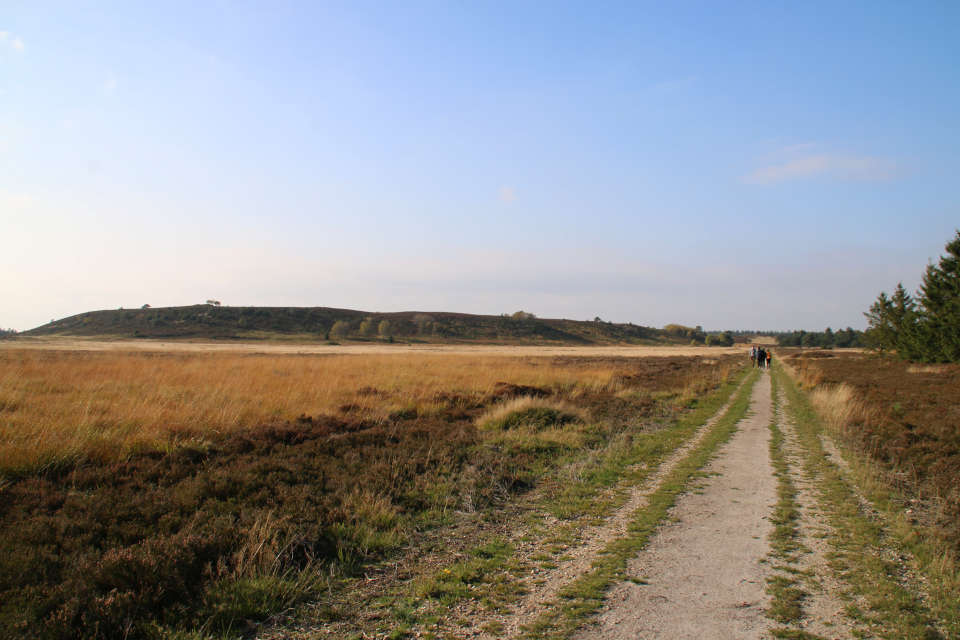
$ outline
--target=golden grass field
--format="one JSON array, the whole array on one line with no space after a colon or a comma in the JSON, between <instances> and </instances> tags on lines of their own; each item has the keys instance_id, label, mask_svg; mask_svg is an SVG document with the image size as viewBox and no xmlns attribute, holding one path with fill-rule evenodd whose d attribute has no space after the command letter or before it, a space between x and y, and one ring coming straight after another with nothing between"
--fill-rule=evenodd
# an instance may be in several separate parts
<instances>
[{"instance_id":1,"label":"golden grass field","mask_svg":"<svg viewBox=\"0 0 960 640\"><path fill-rule=\"evenodd\" d=\"M186 353L313 354L365 355L411 353L415 354L430 353L473 355L523 356L661 357L731 354L738 354L749 348L745 343L731 347L714 347L679 345L653 346L618 345L612 346L537 346L521 345L425 343L421 344L349 343L338 345L306 341L217 342L178 340L161 341L139 339L110 340L78 337L24 337L14 340L0 341L0 351L7 349L19 350L26 349L69 351L92 351ZM774 345L775 339L764 336L759 336L753 341L757 344Z\"/></svg>"},{"instance_id":2,"label":"golden grass field","mask_svg":"<svg viewBox=\"0 0 960 640\"><path fill-rule=\"evenodd\" d=\"M101 460L114 459L144 448L175 446L178 442L210 439L257 424L294 420L301 415L334 415L346 412L358 419L377 422L404 410L427 416L443 407L451 394L477 399L492 392L497 382L546 387L574 396L584 391L614 390L618 383L616 367L597 363L562 367L543 359L451 354L412 353L326 356L256 355L228 353L94 351L90 352L5 349L0 350L0 474L15 475L76 456Z\"/></svg>"}]
</instances>

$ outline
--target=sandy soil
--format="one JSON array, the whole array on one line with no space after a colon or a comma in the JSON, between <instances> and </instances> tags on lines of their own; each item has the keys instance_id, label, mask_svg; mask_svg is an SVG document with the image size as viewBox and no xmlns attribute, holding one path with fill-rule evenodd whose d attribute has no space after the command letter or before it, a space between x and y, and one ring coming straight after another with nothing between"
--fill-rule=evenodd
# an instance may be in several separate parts
<instances>
[{"instance_id":1,"label":"sandy soil","mask_svg":"<svg viewBox=\"0 0 960 640\"><path fill-rule=\"evenodd\" d=\"M671 513L673 521L664 525L644 552L629 565L629 573L643 583L623 582L609 593L606 606L594 627L577 636L580 640L642 638L762 638L771 624L763 615L770 599L766 592L767 565L763 561L769 552L768 536L772 529L768 519L776 502L776 483L769 457L769 426L772 415L769 376L765 375L755 386L751 397L752 413L738 425L738 430L705 471L710 474L700 491L685 495Z\"/></svg>"},{"instance_id":2,"label":"sandy soil","mask_svg":"<svg viewBox=\"0 0 960 640\"><path fill-rule=\"evenodd\" d=\"M749 345L737 345L732 347L648 346L522 346L500 345L396 344L358 344L332 345L313 343L253 342L195 342L144 340L119 340L115 341L75 338L19 338L0 341L0 349L22 349L147 352L186 352L190 353L219 352L272 354L389 354L396 353L525 356L594 356L632 357L741 354L748 349Z\"/></svg>"}]
</instances>

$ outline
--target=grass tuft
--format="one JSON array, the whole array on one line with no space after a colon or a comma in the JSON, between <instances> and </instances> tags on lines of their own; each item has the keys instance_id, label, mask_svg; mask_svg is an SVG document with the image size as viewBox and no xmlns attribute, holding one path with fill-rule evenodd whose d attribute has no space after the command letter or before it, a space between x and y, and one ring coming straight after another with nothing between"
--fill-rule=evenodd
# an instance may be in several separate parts
<instances>
[{"instance_id":1,"label":"grass tuft","mask_svg":"<svg viewBox=\"0 0 960 640\"><path fill-rule=\"evenodd\" d=\"M588 421L589 417L585 411L560 401L530 396L523 396L495 406L476 420L478 428L489 431L504 431L521 428L534 431L539 431Z\"/></svg>"}]
</instances>

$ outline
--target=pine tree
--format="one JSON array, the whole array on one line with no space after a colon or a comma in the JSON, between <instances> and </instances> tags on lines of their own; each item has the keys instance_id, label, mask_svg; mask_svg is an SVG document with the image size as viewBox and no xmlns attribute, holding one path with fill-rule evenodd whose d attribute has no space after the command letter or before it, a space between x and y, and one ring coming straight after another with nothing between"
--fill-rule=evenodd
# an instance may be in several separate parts
<instances>
[{"instance_id":1,"label":"pine tree","mask_svg":"<svg viewBox=\"0 0 960 640\"><path fill-rule=\"evenodd\" d=\"M886 311L893 331L893 346L901 359L915 360L922 359L925 349L919 333L918 320L919 320L915 301L906 291L901 281L898 285L890 299L890 304Z\"/></svg>"},{"instance_id":2,"label":"pine tree","mask_svg":"<svg viewBox=\"0 0 960 640\"><path fill-rule=\"evenodd\" d=\"M920 322L918 324L917 342L923 346L922 360L930 362L960 362L960 229L955 238L945 246L947 255L941 256L938 265L929 264L922 280L918 297Z\"/></svg>"},{"instance_id":3,"label":"pine tree","mask_svg":"<svg viewBox=\"0 0 960 640\"><path fill-rule=\"evenodd\" d=\"M892 347L895 338L895 334L889 316L889 310L892 304L885 292L881 292L876 302L864 314L868 320L868 328L864 333L864 337L868 346L879 351L879 355L883 358L884 350Z\"/></svg>"}]
</instances>

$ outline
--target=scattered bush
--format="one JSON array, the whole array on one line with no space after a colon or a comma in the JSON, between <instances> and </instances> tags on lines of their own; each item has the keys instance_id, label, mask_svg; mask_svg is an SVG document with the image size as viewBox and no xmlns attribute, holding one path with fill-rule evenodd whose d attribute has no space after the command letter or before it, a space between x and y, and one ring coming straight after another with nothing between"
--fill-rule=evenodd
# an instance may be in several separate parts
<instances>
[{"instance_id":1,"label":"scattered bush","mask_svg":"<svg viewBox=\"0 0 960 640\"><path fill-rule=\"evenodd\" d=\"M419 314L413 317L414 324L416 325L418 334L422 336L431 335L435 329L435 321L431 316L423 314Z\"/></svg>"},{"instance_id":2,"label":"scattered bush","mask_svg":"<svg viewBox=\"0 0 960 640\"><path fill-rule=\"evenodd\" d=\"M522 396L496 406L479 418L476 423L478 427L485 430L500 431L512 429L522 426L530 427L537 430L577 423L587 422L588 418L586 413L563 402L530 396Z\"/></svg>"},{"instance_id":3,"label":"scattered bush","mask_svg":"<svg viewBox=\"0 0 960 640\"><path fill-rule=\"evenodd\" d=\"M349 323L342 321L337 321L333 326L330 331L330 336L333 338L343 338L349 335L351 331Z\"/></svg>"},{"instance_id":4,"label":"scattered bush","mask_svg":"<svg viewBox=\"0 0 960 640\"><path fill-rule=\"evenodd\" d=\"M367 336L371 336L376 332L377 328L374 319L369 317L360 323L360 331L361 335Z\"/></svg>"}]
</instances>

